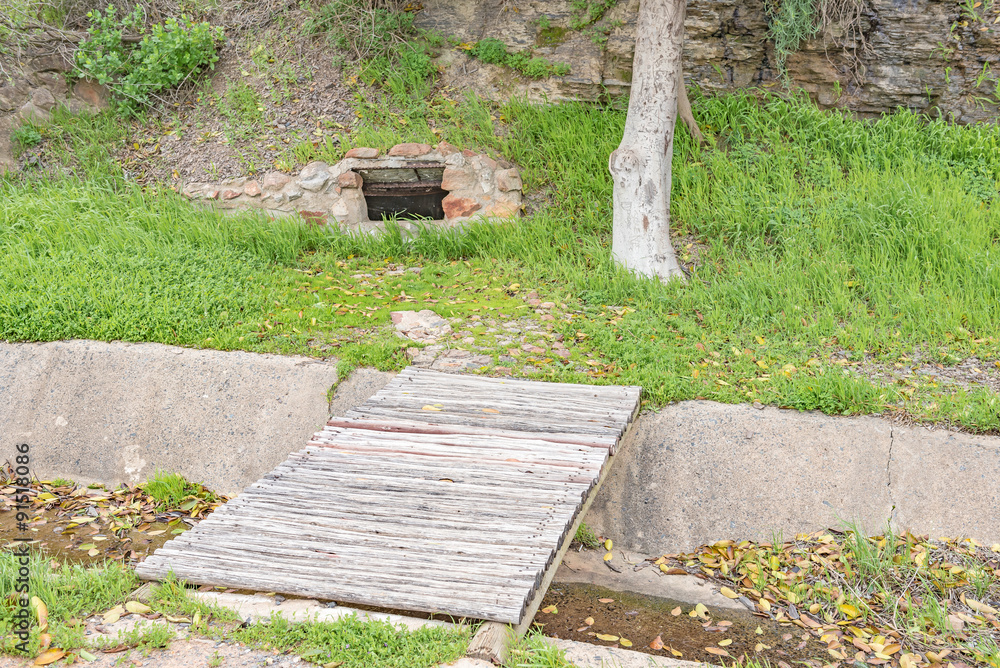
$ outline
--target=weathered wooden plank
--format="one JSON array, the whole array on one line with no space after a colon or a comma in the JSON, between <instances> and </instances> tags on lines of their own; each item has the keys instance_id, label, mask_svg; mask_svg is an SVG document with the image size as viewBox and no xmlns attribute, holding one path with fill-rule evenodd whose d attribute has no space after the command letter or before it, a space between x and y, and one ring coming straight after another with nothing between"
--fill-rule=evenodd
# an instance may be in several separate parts
<instances>
[{"instance_id":1,"label":"weathered wooden plank","mask_svg":"<svg viewBox=\"0 0 1000 668\"><path fill-rule=\"evenodd\" d=\"M567 524L562 518L554 518L551 522L538 526L528 525L509 531L488 530L484 527L473 525L440 526L422 519L381 517L366 520L362 515L331 517L331 523L325 526L347 532L351 531L364 535L383 535L387 537L398 538L410 536L419 531L424 537L442 542L451 541L494 545L498 551L508 546L522 546L530 548L543 547L558 537ZM268 517L288 520L295 516L295 512L275 501L275 509ZM259 515L267 510L266 502L255 502L241 508L241 512L251 511ZM219 522L225 521L220 517Z\"/></svg>"},{"instance_id":2,"label":"weathered wooden plank","mask_svg":"<svg viewBox=\"0 0 1000 668\"><path fill-rule=\"evenodd\" d=\"M408 368L347 417L332 420L307 446L187 533L167 543L136 569L142 577L160 577L170 570L189 581L328 598L345 602L468 616L512 624L522 622L530 601L539 600L558 561L555 546L566 546L606 471L608 458L639 407L640 388L584 386L462 376ZM443 411L423 411L427 404L441 404Z\"/></svg>"},{"instance_id":3,"label":"weathered wooden plank","mask_svg":"<svg viewBox=\"0 0 1000 668\"><path fill-rule=\"evenodd\" d=\"M621 430L613 424L586 424L552 420L544 422L510 416L484 414L474 417L441 411L435 413L434 421L444 424L476 426L490 426L495 425L503 429L546 432L563 432L571 430L589 434L620 434ZM417 409L384 408L367 404L347 412L348 417L367 417L417 419L422 418L429 412Z\"/></svg>"},{"instance_id":4,"label":"weathered wooden plank","mask_svg":"<svg viewBox=\"0 0 1000 668\"><path fill-rule=\"evenodd\" d=\"M484 436L408 434L335 429L328 427L314 435L312 440L336 443L357 442L393 444L402 443L413 445L430 445L447 446L451 449L468 450L472 452L483 449L529 452L539 454L551 455L571 453L574 457L581 457L586 461L602 461L608 448L539 440L517 439Z\"/></svg>"},{"instance_id":5,"label":"weathered wooden plank","mask_svg":"<svg viewBox=\"0 0 1000 668\"><path fill-rule=\"evenodd\" d=\"M397 591L390 587L345 582L325 575L307 576L300 573L291 573L289 577L277 576L253 563L238 571L218 568L218 557L209 556L205 562L179 563L173 567L173 575L194 584L205 584L312 597L385 608L447 614L506 622L522 617L523 606L517 606L515 602L505 604L499 601L443 595L440 586L437 590ZM166 568L153 568L140 570L137 566L137 574L146 579L163 579L172 571Z\"/></svg>"},{"instance_id":6,"label":"weathered wooden plank","mask_svg":"<svg viewBox=\"0 0 1000 668\"><path fill-rule=\"evenodd\" d=\"M597 396L638 398L642 389L637 386L595 385L586 385L563 383L553 383L544 381L486 377L463 374L452 374L413 367L409 367L399 373L383 390L393 387L403 387L408 384L424 382L436 382L445 383L450 387L460 388L468 386L485 387L490 389L509 388L521 393L539 393L548 396L556 396L561 393L571 395L587 395L592 394Z\"/></svg>"},{"instance_id":7,"label":"weathered wooden plank","mask_svg":"<svg viewBox=\"0 0 1000 668\"><path fill-rule=\"evenodd\" d=\"M504 589L514 582L526 582L535 587L545 563L485 563L481 560L457 555L437 556L412 552L390 552L361 548L342 543L334 545L313 541L289 541L262 530L250 535L251 544L245 543L248 537L245 532L221 531L217 526L211 535L190 536L184 542L178 541L164 554L177 553L188 548L212 550L219 548L244 553L265 554L277 559L302 558L306 563L323 565L341 577L357 574L377 573L379 577L409 581L439 582L441 577L450 577L455 584L470 583L478 586L494 584Z\"/></svg>"},{"instance_id":8,"label":"weathered wooden plank","mask_svg":"<svg viewBox=\"0 0 1000 668\"><path fill-rule=\"evenodd\" d=\"M383 549L388 554L395 554L400 550L409 550L426 555L456 555L460 557L488 558L489 563L534 563L546 560L551 552L551 544L533 548L520 545L499 545L489 542L443 541L421 536L392 537L381 534L359 534L324 526L304 526L300 523L270 520L263 523L257 520L248 520L238 515L221 524L224 530L238 531L243 535L248 535L265 527L271 535L306 541L321 541L333 547L348 542L360 546ZM212 530L206 530L205 535L211 537L219 525L213 525ZM197 534L192 530L183 534L193 540Z\"/></svg>"},{"instance_id":9,"label":"weathered wooden plank","mask_svg":"<svg viewBox=\"0 0 1000 668\"><path fill-rule=\"evenodd\" d=\"M332 428L354 429L393 433L452 434L468 436L482 435L509 438L561 442L607 448L614 444L617 438L610 436L600 436L563 432L548 432L536 433L524 431L510 431L494 428L463 427L439 424L424 420L407 420L398 418L391 420L377 420L360 418L338 417L330 420L327 425Z\"/></svg>"},{"instance_id":10,"label":"weathered wooden plank","mask_svg":"<svg viewBox=\"0 0 1000 668\"><path fill-rule=\"evenodd\" d=\"M371 471L374 462L378 460L378 472L390 475L406 475L421 476L431 479L449 478L459 482L475 481L479 485L522 485L526 487L545 489L554 484L587 484L593 477L593 470L583 470L579 473L559 468L513 466L508 462L496 463L491 467L488 462L473 462L465 459L460 466L437 458L404 459L387 461L383 458L375 459L371 457L357 456L345 450L317 447L290 454L286 463L308 462L318 470L334 468L344 473L355 473L361 475Z\"/></svg>"}]
</instances>

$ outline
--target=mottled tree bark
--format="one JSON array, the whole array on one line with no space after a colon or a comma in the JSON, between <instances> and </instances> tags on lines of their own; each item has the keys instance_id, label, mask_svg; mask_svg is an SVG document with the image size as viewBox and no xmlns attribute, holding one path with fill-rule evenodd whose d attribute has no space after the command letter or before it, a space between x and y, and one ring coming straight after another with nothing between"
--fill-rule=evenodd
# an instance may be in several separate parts
<instances>
[{"instance_id":1,"label":"mottled tree bark","mask_svg":"<svg viewBox=\"0 0 1000 668\"><path fill-rule=\"evenodd\" d=\"M658 278L663 281L685 277L678 263L670 239L670 201L672 148L677 117L679 92L684 89L681 71L686 0L641 0L638 19L633 75L628 112L621 144L610 156L609 166L613 179L613 237L612 254L615 260L637 274Z\"/></svg>"}]
</instances>

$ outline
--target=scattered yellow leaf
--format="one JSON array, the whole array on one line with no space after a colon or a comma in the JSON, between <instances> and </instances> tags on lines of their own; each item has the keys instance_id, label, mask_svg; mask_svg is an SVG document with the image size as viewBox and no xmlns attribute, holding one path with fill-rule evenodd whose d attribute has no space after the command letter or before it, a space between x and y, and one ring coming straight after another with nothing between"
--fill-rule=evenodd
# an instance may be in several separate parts
<instances>
[{"instance_id":1,"label":"scattered yellow leaf","mask_svg":"<svg viewBox=\"0 0 1000 668\"><path fill-rule=\"evenodd\" d=\"M47 627L47 618L48 614L47 607L43 601L38 596L32 596L30 600L30 604L36 615L40 632L41 631L45 631Z\"/></svg>"},{"instance_id":2,"label":"scattered yellow leaf","mask_svg":"<svg viewBox=\"0 0 1000 668\"><path fill-rule=\"evenodd\" d=\"M619 643L624 647L630 647L634 645L631 641L624 638L620 638Z\"/></svg>"},{"instance_id":3,"label":"scattered yellow leaf","mask_svg":"<svg viewBox=\"0 0 1000 668\"><path fill-rule=\"evenodd\" d=\"M604 541L604 546L607 551L611 551L613 546L612 540L609 538Z\"/></svg>"},{"instance_id":4,"label":"scattered yellow leaf","mask_svg":"<svg viewBox=\"0 0 1000 668\"><path fill-rule=\"evenodd\" d=\"M34 661L34 665L39 666L43 666L51 664L63 658L67 654L60 649L53 648L46 651L39 655Z\"/></svg>"},{"instance_id":5,"label":"scattered yellow leaf","mask_svg":"<svg viewBox=\"0 0 1000 668\"><path fill-rule=\"evenodd\" d=\"M733 642L732 639L722 639L724 640L720 640L717 644L720 646L724 647L729 645Z\"/></svg>"},{"instance_id":6,"label":"scattered yellow leaf","mask_svg":"<svg viewBox=\"0 0 1000 668\"><path fill-rule=\"evenodd\" d=\"M619 637L614 635L604 634L595 634L597 638L603 641L612 642L618 641Z\"/></svg>"},{"instance_id":7,"label":"scattered yellow leaf","mask_svg":"<svg viewBox=\"0 0 1000 668\"><path fill-rule=\"evenodd\" d=\"M138 601L128 601L125 605L125 609L129 612L139 614L145 614L151 612L151 608L148 606Z\"/></svg>"},{"instance_id":8,"label":"scattered yellow leaf","mask_svg":"<svg viewBox=\"0 0 1000 668\"><path fill-rule=\"evenodd\" d=\"M736 599L740 596L737 593L727 587L724 586L720 588L720 593L727 598L732 599Z\"/></svg>"},{"instance_id":9,"label":"scattered yellow leaf","mask_svg":"<svg viewBox=\"0 0 1000 668\"><path fill-rule=\"evenodd\" d=\"M856 606L848 604L842 604L838 606L838 607L841 612L850 619L854 619L860 616L860 612Z\"/></svg>"},{"instance_id":10,"label":"scattered yellow leaf","mask_svg":"<svg viewBox=\"0 0 1000 668\"><path fill-rule=\"evenodd\" d=\"M965 598L965 602L971 609L984 614L994 614L992 615L1000 614L997 609L991 606L972 599Z\"/></svg>"},{"instance_id":11,"label":"scattered yellow leaf","mask_svg":"<svg viewBox=\"0 0 1000 668\"><path fill-rule=\"evenodd\" d=\"M603 560L606 561L606 562L612 560L613 556L613 554L614 553L608 552L604 555Z\"/></svg>"}]
</instances>

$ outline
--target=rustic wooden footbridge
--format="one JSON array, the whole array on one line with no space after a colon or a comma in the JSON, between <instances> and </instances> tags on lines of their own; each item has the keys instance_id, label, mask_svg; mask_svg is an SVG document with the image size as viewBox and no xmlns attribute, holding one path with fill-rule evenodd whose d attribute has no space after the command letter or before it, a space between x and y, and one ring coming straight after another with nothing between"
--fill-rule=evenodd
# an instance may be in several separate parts
<instances>
[{"instance_id":1,"label":"rustic wooden footbridge","mask_svg":"<svg viewBox=\"0 0 1000 668\"><path fill-rule=\"evenodd\" d=\"M160 579L171 572L188 582L298 595L392 609L438 613L515 625L529 624L639 405L640 388L562 384L450 374L407 368L362 405L329 422L305 447L187 532L170 541L136 568L143 579Z\"/></svg>"}]
</instances>

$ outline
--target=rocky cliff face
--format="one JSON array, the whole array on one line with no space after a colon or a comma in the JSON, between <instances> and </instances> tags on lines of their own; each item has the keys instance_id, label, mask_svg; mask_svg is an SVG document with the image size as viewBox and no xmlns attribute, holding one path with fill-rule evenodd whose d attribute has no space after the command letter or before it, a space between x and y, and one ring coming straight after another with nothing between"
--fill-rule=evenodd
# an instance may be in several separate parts
<instances>
[{"instance_id":1,"label":"rocky cliff face","mask_svg":"<svg viewBox=\"0 0 1000 668\"><path fill-rule=\"evenodd\" d=\"M1000 6L950 0L864 0L854 26L834 22L824 34L802 44L788 57L786 65L791 87L805 90L822 108L843 107L863 115L875 115L902 107L967 122L996 119L1000 98L1000 22ZM571 65L570 75L537 82L521 80L499 66L487 65L451 51L442 56L446 82L497 97L523 92L533 98L594 100L603 95L628 93L639 0L621 0L592 25L576 30L569 29L577 15L570 0L514 2L507 0L424 0L424 8L418 15L417 24L466 42L496 36L513 49L533 48L535 55ZM732 91L751 86L779 89L785 87L776 65L773 41L769 37L769 18L762 0L689 0L684 63L686 79L706 92Z\"/></svg>"}]
</instances>

